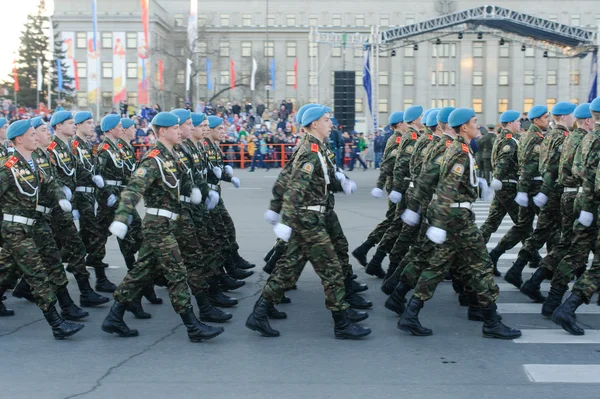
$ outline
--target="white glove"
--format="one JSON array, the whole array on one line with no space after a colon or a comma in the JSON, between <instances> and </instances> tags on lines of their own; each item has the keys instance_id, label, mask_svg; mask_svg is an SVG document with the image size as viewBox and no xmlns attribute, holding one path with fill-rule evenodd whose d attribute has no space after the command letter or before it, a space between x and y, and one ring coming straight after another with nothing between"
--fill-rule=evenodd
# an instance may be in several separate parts
<instances>
[{"instance_id":1,"label":"white glove","mask_svg":"<svg viewBox=\"0 0 600 399\"><path fill-rule=\"evenodd\" d=\"M233 176L233 168L229 165L225 165L227 166L224 166L225 173L231 176Z\"/></svg>"},{"instance_id":2,"label":"white glove","mask_svg":"<svg viewBox=\"0 0 600 399\"><path fill-rule=\"evenodd\" d=\"M491 183L490 186L494 191L498 191L502 189L502 182L499 180L494 178Z\"/></svg>"},{"instance_id":3,"label":"white glove","mask_svg":"<svg viewBox=\"0 0 600 399\"><path fill-rule=\"evenodd\" d=\"M276 236L286 242L288 242L290 238L292 233L292 229L288 226L285 225L281 223L278 223L275 225L273 230Z\"/></svg>"},{"instance_id":4,"label":"white glove","mask_svg":"<svg viewBox=\"0 0 600 399\"><path fill-rule=\"evenodd\" d=\"M108 197L107 202L107 206L112 207L115 205L118 199L114 194L112 194Z\"/></svg>"},{"instance_id":5,"label":"white glove","mask_svg":"<svg viewBox=\"0 0 600 399\"><path fill-rule=\"evenodd\" d=\"M130 215L128 216L127 225L130 226L133 220L133 215Z\"/></svg>"},{"instance_id":6,"label":"white glove","mask_svg":"<svg viewBox=\"0 0 600 399\"><path fill-rule=\"evenodd\" d=\"M72 191L67 186L63 186L62 189L66 197L67 202L68 201L71 201L72 197Z\"/></svg>"},{"instance_id":7,"label":"white glove","mask_svg":"<svg viewBox=\"0 0 600 399\"><path fill-rule=\"evenodd\" d=\"M235 177L232 177L231 181L235 188L240 188L240 182L239 178Z\"/></svg>"},{"instance_id":8,"label":"white glove","mask_svg":"<svg viewBox=\"0 0 600 399\"><path fill-rule=\"evenodd\" d=\"M529 206L529 202L527 193L522 192L518 192L514 200L518 205L522 207L526 207Z\"/></svg>"},{"instance_id":9,"label":"white glove","mask_svg":"<svg viewBox=\"0 0 600 399\"><path fill-rule=\"evenodd\" d=\"M335 175L336 180L337 180L343 183L346 179L346 177L343 172L337 171L336 170Z\"/></svg>"},{"instance_id":10,"label":"white glove","mask_svg":"<svg viewBox=\"0 0 600 399\"><path fill-rule=\"evenodd\" d=\"M446 239L446 231L442 229L432 226L430 226L427 231L426 234L429 239L433 242L437 244L443 244Z\"/></svg>"},{"instance_id":11,"label":"white glove","mask_svg":"<svg viewBox=\"0 0 600 399\"><path fill-rule=\"evenodd\" d=\"M406 209L401 216L402 221L406 224L410 226L415 226L419 223L420 219L420 215L418 213L411 210L410 209Z\"/></svg>"},{"instance_id":12,"label":"white glove","mask_svg":"<svg viewBox=\"0 0 600 399\"><path fill-rule=\"evenodd\" d=\"M388 197L391 202L395 204L399 203L400 202L402 198L402 194L396 191L391 191Z\"/></svg>"},{"instance_id":13,"label":"white glove","mask_svg":"<svg viewBox=\"0 0 600 399\"><path fill-rule=\"evenodd\" d=\"M371 195L376 198L381 198L383 194L383 190L378 188L373 188L371 191Z\"/></svg>"},{"instance_id":14,"label":"white glove","mask_svg":"<svg viewBox=\"0 0 600 399\"><path fill-rule=\"evenodd\" d=\"M341 182L342 188L345 194L348 195L355 192L357 188L356 183L353 181L349 179L345 179L345 180Z\"/></svg>"},{"instance_id":15,"label":"white glove","mask_svg":"<svg viewBox=\"0 0 600 399\"><path fill-rule=\"evenodd\" d=\"M128 230L128 226L125 224L121 222L117 221L113 221L109 227L109 231L114 235L121 239L124 239L126 235Z\"/></svg>"},{"instance_id":16,"label":"white glove","mask_svg":"<svg viewBox=\"0 0 600 399\"><path fill-rule=\"evenodd\" d=\"M96 175L92 177L92 179L93 183L99 188L103 188L104 186L104 181L101 175Z\"/></svg>"},{"instance_id":17,"label":"white glove","mask_svg":"<svg viewBox=\"0 0 600 399\"><path fill-rule=\"evenodd\" d=\"M533 201L535 205L541 208L542 207L547 204L548 198L545 194L544 194L540 192L535 197L534 195Z\"/></svg>"},{"instance_id":18,"label":"white glove","mask_svg":"<svg viewBox=\"0 0 600 399\"><path fill-rule=\"evenodd\" d=\"M222 169L220 167L216 166L212 168L212 170L214 174L215 174L218 179L221 179L222 175Z\"/></svg>"},{"instance_id":19,"label":"white glove","mask_svg":"<svg viewBox=\"0 0 600 399\"><path fill-rule=\"evenodd\" d=\"M74 210L72 211L73 219L74 220L79 220L80 218L80 212L78 210Z\"/></svg>"},{"instance_id":20,"label":"white glove","mask_svg":"<svg viewBox=\"0 0 600 399\"><path fill-rule=\"evenodd\" d=\"M277 213L269 209L269 210L266 211L264 215L264 220L268 222L270 224L274 226L278 223L280 219L280 215Z\"/></svg>"},{"instance_id":21,"label":"white glove","mask_svg":"<svg viewBox=\"0 0 600 399\"><path fill-rule=\"evenodd\" d=\"M580 223L586 227L592 226L591 225L594 219L594 214L589 212L581 210L578 220L579 222Z\"/></svg>"},{"instance_id":22,"label":"white glove","mask_svg":"<svg viewBox=\"0 0 600 399\"><path fill-rule=\"evenodd\" d=\"M219 201L219 194L215 191L214 190L210 190L208 194L208 197L205 201L206 206L209 211L214 209L217 205Z\"/></svg>"},{"instance_id":23,"label":"white glove","mask_svg":"<svg viewBox=\"0 0 600 399\"><path fill-rule=\"evenodd\" d=\"M194 204L200 204L202 201L202 195L199 189L195 187L193 187L191 193L191 202Z\"/></svg>"},{"instance_id":24,"label":"white glove","mask_svg":"<svg viewBox=\"0 0 600 399\"><path fill-rule=\"evenodd\" d=\"M72 210L72 206L69 200L62 199L58 201L59 205L64 212L71 212Z\"/></svg>"}]
</instances>

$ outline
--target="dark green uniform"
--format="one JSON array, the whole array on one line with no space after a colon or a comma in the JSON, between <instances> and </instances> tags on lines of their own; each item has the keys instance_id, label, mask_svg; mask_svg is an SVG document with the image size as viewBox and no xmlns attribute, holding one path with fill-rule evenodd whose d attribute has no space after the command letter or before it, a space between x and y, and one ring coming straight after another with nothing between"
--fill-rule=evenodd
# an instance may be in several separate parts
<instances>
[{"instance_id":1,"label":"dark green uniform","mask_svg":"<svg viewBox=\"0 0 600 399\"><path fill-rule=\"evenodd\" d=\"M492 173L492 166L493 168L491 157L492 159L493 148L494 144L497 139L496 134L492 132L488 132L479 139L478 144L478 152L481 152L481 158L483 163L481 166L481 171L482 175L489 184L491 182L490 177Z\"/></svg>"},{"instance_id":2,"label":"dark green uniform","mask_svg":"<svg viewBox=\"0 0 600 399\"><path fill-rule=\"evenodd\" d=\"M7 161L6 160L9 154L7 143L3 142L1 143L0 144L0 164L2 164ZM2 207L0 203L0 222L2 219ZM3 243L2 235L0 232L0 247Z\"/></svg>"}]
</instances>

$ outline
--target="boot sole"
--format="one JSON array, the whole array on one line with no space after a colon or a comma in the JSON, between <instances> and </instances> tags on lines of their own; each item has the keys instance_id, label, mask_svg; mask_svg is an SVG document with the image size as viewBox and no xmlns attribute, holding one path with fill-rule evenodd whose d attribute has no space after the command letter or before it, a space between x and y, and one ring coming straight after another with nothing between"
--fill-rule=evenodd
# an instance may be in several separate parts
<instances>
[{"instance_id":1,"label":"boot sole","mask_svg":"<svg viewBox=\"0 0 600 399\"><path fill-rule=\"evenodd\" d=\"M195 338L187 337L189 338L191 342L200 342L209 340L214 338L223 333L225 331L222 329L211 334L200 337L193 337Z\"/></svg>"},{"instance_id":2,"label":"boot sole","mask_svg":"<svg viewBox=\"0 0 600 399\"><path fill-rule=\"evenodd\" d=\"M523 335L519 333L517 336L516 334L513 336L505 336L494 334L484 333L482 334L484 338L489 338L505 340L512 340L518 338L522 336Z\"/></svg>"},{"instance_id":3,"label":"boot sole","mask_svg":"<svg viewBox=\"0 0 600 399\"><path fill-rule=\"evenodd\" d=\"M63 312L61 312L61 317L66 320L72 321L76 321L84 319L88 317L89 315L90 314L86 312L86 314L85 315L77 316L73 316Z\"/></svg>"},{"instance_id":4,"label":"boot sole","mask_svg":"<svg viewBox=\"0 0 600 399\"><path fill-rule=\"evenodd\" d=\"M334 338L338 339L357 340L365 337L371 334L371 333L370 329L369 331L356 335L340 335L336 334Z\"/></svg>"},{"instance_id":5,"label":"boot sole","mask_svg":"<svg viewBox=\"0 0 600 399\"><path fill-rule=\"evenodd\" d=\"M369 309L373 307L372 303L364 305L360 305L350 304L350 306L351 308L361 310L365 310Z\"/></svg>"},{"instance_id":6,"label":"boot sole","mask_svg":"<svg viewBox=\"0 0 600 399\"><path fill-rule=\"evenodd\" d=\"M249 329L253 331L255 331L261 333L262 336L267 337L279 337L280 334L268 334L264 332L264 331L257 327L252 325L247 322L246 322L245 326Z\"/></svg>"},{"instance_id":7,"label":"boot sole","mask_svg":"<svg viewBox=\"0 0 600 399\"><path fill-rule=\"evenodd\" d=\"M581 336L585 335L585 331L579 332L577 332L571 329L566 327L564 323L560 320L557 320L553 317L550 319L556 324L560 326L567 332L573 335L577 336Z\"/></svg>"},{"instance_id":8,"label":"boot sole","mask_svg":"<svg viewBox=\"0 0 600 399\"><path fill-rule=\"evenodd\" d=\"M243 284L238 286L232 287L224 286L220 286L221 290L224 292L234 291L244 286L246 284Z\"/></svg>"},{"instance_id":9,"label":"boot sole","mask_svg":"<svg viewBox=\"0 0 600 399\"><path fill-rule=\"evenodd\" d=\"M268 318L274 320L280 320L287 319L287 314L281 316L277 316L267 315Z\"/></svg>"},{"instance_id":10,"label":"boot sole","mask_svg":"<svg viewBox=\"0 0 600 399\"><path fill-rule=\"evenodd\" d=\"M103 331L110 334L116 334L120 337L134 337L139 335L138 331L133 329L130 333L126 334L125 334L113 328L105 327L105 325L101 326L102 332Z\"/></svg>"},{"instance_id":11,"label":"boot sole","mask_svg":"<svg viewBox=\"0 0 600 399\"><path fill-rule=\"evenodd\" d=\"M353 257L358 261L361 266L366 267L367 265L367 261L366 256L362 257L355 254L355 251L353 251L352 254Z\"/></svg>"},{"instance_id":12,"label":"boot sole","mask_svg":"<svg viewBox=\"0 0 600 399\"><path fill-rule=\"evenodd\" d=\"M72 336L83 329L85 326L81 324L81 325L78 326L78 328L68 333L58 335L54 335L54 338L57 340L62 340L64 339Z\"/></svg>"},{"instance_id":13,"label":"boot sole","mask_svg":"<svg viewBox=\"0 0 600 399\"><path fill-rule=\"evenodd\" d=\"M421 333L408 327L401 325L399 326L397 326L397 328L403 331L408 332L415 336L430 336L434 333L433 332L429 332Z\"/></svg>"},{"instance_id":14,"label":"boot sole","mask_svg":"<svg viewBox=\"0 0 600 399\"><path fill-rule=\"evenodd\" d=\"M13 311L5 311L7 312L0 313L0 317L7 317L14 316L15 314L15 312Z\"/></svg>"},{"instance_id":15,"label":"boot sole","mask_svg":"<svg viewBox=\"0 0 600 399\"><path fill-rule=\"evenodd\" d=\"M225 323L233 318L233 315L230 315L230 317L221 319L216 319L205 316L204 317L201 313L199 316L199 317L202 322L219 323Z\"/></svg>"}]
</instances>

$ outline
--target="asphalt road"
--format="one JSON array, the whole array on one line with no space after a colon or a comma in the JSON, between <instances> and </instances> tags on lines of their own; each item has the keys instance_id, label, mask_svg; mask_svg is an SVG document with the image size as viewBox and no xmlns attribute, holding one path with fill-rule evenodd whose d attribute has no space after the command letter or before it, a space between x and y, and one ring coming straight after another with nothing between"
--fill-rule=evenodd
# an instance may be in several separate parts
<instances>
[{"instance_id":1,"label":"asphalt road","mask_svg":"<svg viewBox=\"0 0 600 399\"><path fill-rule=\"evenodd\" d=\"M71 339L56 342L38 307L10 296L5 304L17 312L17 316L0 319L0 398L266 398L436 398L600 398L600 307L594 304L582 307L578 320L588 329L585 337L573 337L539 315L539 305L532 305L526 297L502 284L499 305L507 324L523 330L523 340L503 341L481 338L481 323L466 320L466 308L461 308L449 283L442 283L421 314L421 322L435 331L432 337L412 337L396 328L398 317L382 307L386 297L379 289L380 280L365 275L363 267L353 262L360 281L371 287L364 295L375 304L365 324L374 330L370 337L358 342L334 340L332 316L325 308L321 284L311 267L306 268L296 291L291 291L292 304L279 306L288 313L288 319L271 323L283 334L278 338L264 338L244 327L244 323L265 281L262 258L274 243L274 234L262 218L277 171L237 172L243 187L237 191L225 183L223 197L235 222L242 255L258 266L246 286L233 293L241 302L233 311L234 317L220 337L206 343L190 343L179 317L172 311L165 288L156 290L166 304L143 306L154 316L149 320L136 320L128 314L126 320L130 327L140 329L138 338L120 338L103 333L99 327L110 306L91 309L85 329ZM385 215L386 201L373 199L369 194L376 177L377 170L347 172L358 184L360 190L353 196L338 195L336 209L353 250ZM126 270L115 240L111 238L106 261L113 266L107 273L112 281L119 282ZM515 260L519 246L502 258L499 265L505 270ZM476 206L478 222L485 220L488 204L482 203ZM491 248L511 224L507 221L492 239ZM72 296L77 300L78 291L70 275Z\"/></svg>"}]
</instances>

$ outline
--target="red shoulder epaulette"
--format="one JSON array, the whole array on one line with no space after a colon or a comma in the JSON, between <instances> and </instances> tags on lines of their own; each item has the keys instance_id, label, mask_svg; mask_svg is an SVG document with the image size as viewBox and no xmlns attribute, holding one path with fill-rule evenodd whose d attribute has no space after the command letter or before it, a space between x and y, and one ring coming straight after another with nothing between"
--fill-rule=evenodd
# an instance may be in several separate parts
<instances>
[{"instance_id":1,"label":"red shoulder epaulette","mask_svg":"<svg viewBox=\"0 0 600 399\"><path fill-rule=\"evenodd\" d=\"M50 151L54 150L57 144L55 144L57 143L53 141L47 148L49 152Z\"/></svg>"},{"instance_id":2,"label":"red shoulder epaulette","mask_svg":"<svg viewBox=\"0 0 600 399\"><path fill-rule=\"evenodd\" d=\"M399 144L401 141L401 137L399 136L397 137L396 138L396 144Z\"/></svg>"},{"instance_id":3,"label":"red shoulder epaulette","mask_svg":"<svg viewBox=\"0 0 600 399\"><path fill-rule=\"evenodd\" d=\"M311 151L314 152L318 152L319 148L318 144L314 143L312 144L311 145Z\"/></svg>"},{"instance_id":4,"label":"red shoulder epaulette","mask_svg":"<svg viewBox=\"0 0 600 399\"><path fill-rule=\"evenodd\" d=\"M75 140L72 143L72 148L74 152L78 147L79 145L79 141Z\"/></svg>"},{"instance_id":5,"label":"red shoulder epaulette","mask_svg":"<svg viewBox=\"0 0 600 399\"><path fill-rule=\"evenodd\" d=\"M446 140L446 147L449 147L451 145L452 141L453 140Z\"/></svg>"},{"instance_id":6,"label":"red shoulder epaulette","mask_svg":"<svg viewBox=\"0 0 600 399\"><path fill-rule=\"evenodd\" d=\"M544 138L544 137L540 132L536 132L536 133L540 138Z\"/></svg>"},{"instance_id":7,"label":"red shoulder epaulette","mask_svg":"<svg viewBox=\"0 0 600 399\"><path fill-rule=\"evenodd\" d=\"M462 144L462 148L463 152L469 153L469 146L466 144Z\"/></svg>"},{"instance_id":8,"label":"red shoulder epaulette","mask_svg":"<svg viewBox=\"0 0 600 399\"><path fill-rule=\"evenodd\" d=\"M119 149L123 148L123 145L121 143L119 143L117 144L118 148L121 148Z\"/></svg>"},{"instance_id":9,"label":"red shoulder epaulette","mask_svg":"<svg viewBox=\"0 0 600 399\"><path fill-rule=\"evenodd\" d=\"M4 166L8 168L12 168L16 163L18 160L18 158L14 156L11 156L8 160L4 165Z\"/></svg>"},{"instance_id":10,"label":"red shoulder epaulette","mask_svg":"<svg viewBox=\"0 0 600 399\"><path fill-rule=\"evenodd\" d=\"M149 158L153 158L157 156L159 153L160 155L160 150L156 149L155 149L151 151L148 155Z\"/></svg>"},{"instance_id":11,"label":"red shoulder epaulette","mask_svg":"<svg viewBox=\"0 0 600 399\"><path fill-rule=\"evenodd\" d=\"M416 140L417 138L417 133L413 132L412 134L411 132L411 138L412 140Z\"/></svg>"},{"instance_id":12,"label":"red shoulder epaulette","mask_svg":"<svg viewBox=\"0 0 600 399\"><path fill-rule=\"evenodd\" d=\"M433 135L432 134L428 134L427 136L428 140L432 140Z\"/></svg>"},{"instance_id":13,"label":"red shoulder epaulette","mask_svg":"<svg viewBox=\"0 0 600 399\"><path fill-rule=\"evenodd\" d=\"M208 142L204 141L204 146L207 146L208 144Z\"/></svg>"},{"instance_id":14,"label":"red shoulder epaulette","mask_svg":"<svg viewBox=\"0 0 600 399\"><path fill-rule=\"evenodd\" d=\"M107 143L104 143L104 144L101 149L107 151L108 151L108 150L110 147L111 146Z\"/></svg>"},{"instance_id":15,"label":"red shoulder epaulette","mask_svg":"<svg viewBox=\"0 0 600 399\"><path fill-rule=\"evenodd\" d=\"M569 131L567 130L566 131L565 129L564 134L566 138L569 134Z\"/></svg>"},{"instance_id":16,"label":"red shoulder epaulette","mask_svg":"<svg viewBox=\"0 0 600 399\"><path fill-rule=\"evenodd\" d=\"M510 134L506 134L506 138L508 139L512 139L512 134L508 133Z\"/></svg>"}]
</instances>

